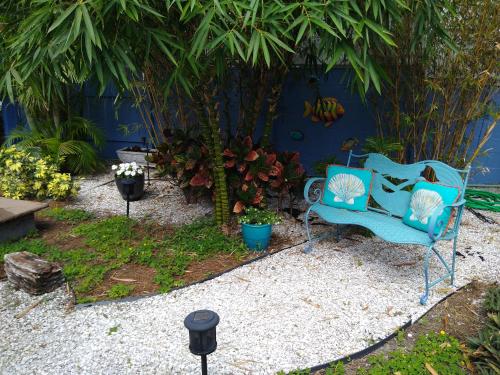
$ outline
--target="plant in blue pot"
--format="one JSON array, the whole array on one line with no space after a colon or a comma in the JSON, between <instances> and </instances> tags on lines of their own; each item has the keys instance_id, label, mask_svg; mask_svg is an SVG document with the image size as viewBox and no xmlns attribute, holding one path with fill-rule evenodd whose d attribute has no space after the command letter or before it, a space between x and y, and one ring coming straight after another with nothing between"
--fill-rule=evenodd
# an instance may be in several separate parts
<instances>
[{"instance_id":1,"label":"plant in blue pot","mask_svg":"<svg viewBox=\"0 0 500 375\"><path fill-rule=\"evenodd\" d=\"M243 239L247 247L252 250L259 251L264 251L268 248L272 232L272 225L281 223L281 217L275 212L268 210L250 207L245 210L245 214L239 218L240 225L241 223Z\"/></svg>"}]
</instances>

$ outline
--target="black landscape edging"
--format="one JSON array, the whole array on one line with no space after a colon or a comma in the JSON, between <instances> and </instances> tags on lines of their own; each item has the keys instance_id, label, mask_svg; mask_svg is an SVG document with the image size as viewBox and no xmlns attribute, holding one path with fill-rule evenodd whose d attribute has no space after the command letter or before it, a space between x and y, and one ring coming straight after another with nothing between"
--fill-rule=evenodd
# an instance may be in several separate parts
<instances>
[{"instance_id":1,"label":"black landscape edging","mask_svg":"<svg viewBox=\"0 0 500 375\"><path fill-rule=\"evenodd\" d=\"M285 250L298 246L305 244L308 240L302 240L304 241L283 248L272 252L267 252L267 251L263 254L239 264L231 268L203 279L181 286L172 289L166 293L162 293L158 292L146 294L138 296L132 296L114 300L103 300L94 302L78 304L75 303L75 309L80 309L95 306L124 303L136 301L142 299L156 296L161 295L167 295L173 292L189 287L209 281L232 271L243 266L247 265L265 258L279 253Z\"/></svg>"},{"instance_id":2,"label":"black landscape edging","mask_svg":"<svg viewBox=\"0 0 500 375\"><path fill-rule=\"evenodd\" d=\"M414 321L410 320L404 324L394 332L380 341L366 348L354 353L350 355L347 355L339 359L308 368L311 373L328 368L333 364L340 362L346 364L354 360L359 359L371 353L377 349L381 347L391 340L397 335L399 331L406 330L421 320L425 316L430 312L437 306L450 297L467 286L471 284L471 281L447 295L442 298L437 302L428 310L417 319Z\"/></svg>"}]
</instances>

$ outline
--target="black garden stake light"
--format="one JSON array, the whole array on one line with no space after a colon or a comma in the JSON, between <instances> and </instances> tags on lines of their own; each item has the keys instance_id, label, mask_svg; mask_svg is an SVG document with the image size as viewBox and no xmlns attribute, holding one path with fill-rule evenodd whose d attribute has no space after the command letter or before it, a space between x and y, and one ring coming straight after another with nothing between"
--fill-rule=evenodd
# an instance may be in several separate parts
<instances>
[{"instance_id":1,"label":"black garden stake light","mask_svg":"<svg viewBox=\"0 0 500 375\"><path fill-rule=\"evenodd\" d=\"M201 356L202 368L202 375L207 375L207 355L215 351L217 347L216 334L216 327L219 322L219 316L215 312L208 310L199 310L189 314L185 319L184 322L185 327L189 330L189 339L190 341L189 348L192 354Z\"/></svg>"},{"instance_id":2,"label":"black garden stake light","mask_svg":"<svg viewBox=\"0 0 500 375\"><path fill-rule=\"evenodd\" d=\"M149 161L150 143L146 141L146 137L142 137L143 144L145 149L146 149L146 155L145 160L146 160L147 178L148 186L150 186Z\"/></svg>"},{"instance_id":3,"label":"black garden stake light","mask_svg":"<svg viewBox=\"0 0 500 375\"><path fill-rule=\"evenodd\" d=\"M130 196L134 195L136 181L135 179L127 178L123 179L122 179L121 183L123 184L124 194L125 192L127 198L126 200L127 204L126 213L128 218L129 216L129 210Z\"/></svg>"}]
</instances>

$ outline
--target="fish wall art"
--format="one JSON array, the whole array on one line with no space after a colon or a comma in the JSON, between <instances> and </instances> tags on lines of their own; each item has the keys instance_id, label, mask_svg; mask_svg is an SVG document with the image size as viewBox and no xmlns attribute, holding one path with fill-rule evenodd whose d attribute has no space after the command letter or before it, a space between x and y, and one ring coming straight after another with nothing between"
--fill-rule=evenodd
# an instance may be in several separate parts
<instances>
[{"instance_id":1,"label":"fish wall art","mask_svg":"<svg viewBox=\"0 0 500 375\"><path fill-rule=\"evenodd\" d=\"M303 116L306 117L311 116L311 120L315 123L320 122L324 122L324 126L328 128L337 120L343 116L345 112L344 107L340 104L336 98L332 97L318 97L313 105L308 101L304 101L305 108Z\"/></svg>"}]
</instances>

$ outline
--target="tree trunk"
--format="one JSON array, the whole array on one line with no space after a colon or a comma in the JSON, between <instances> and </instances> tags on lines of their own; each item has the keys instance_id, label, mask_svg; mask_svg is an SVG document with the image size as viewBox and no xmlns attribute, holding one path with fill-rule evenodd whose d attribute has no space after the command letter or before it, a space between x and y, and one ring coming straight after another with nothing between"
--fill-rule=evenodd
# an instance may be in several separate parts
<instances>
[{"instance_id":1,"label":"tree trunk","mask_svg":"<svg viewBox=\"0 0 500 375\"><path fill-rule=\"evenodd\" d=\"M271 88L271 93L268 99L268 108L261 141L261 146L265 149L270 146L270 140L272 135L272 131L274 122L277 117L277 108L281 95L287 70L281 67L275 70L275 79L274 83Z\"/></svg>"}]
</instances>

